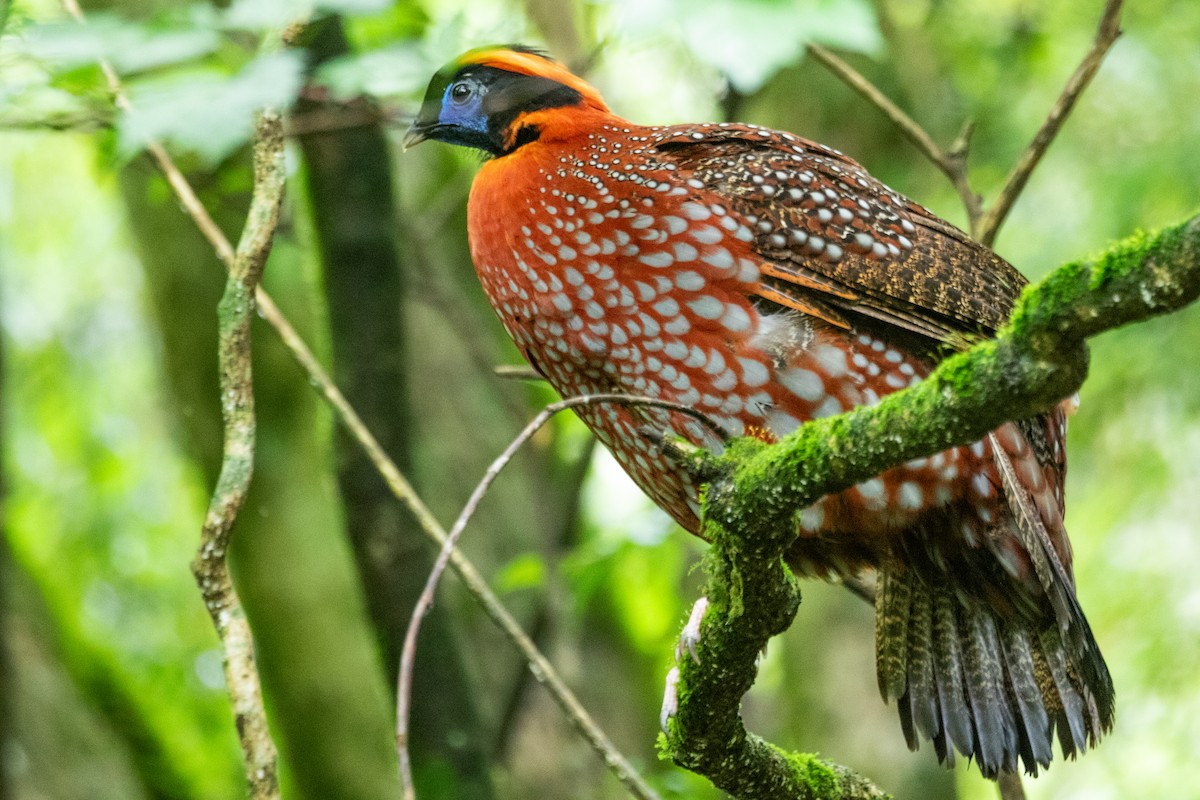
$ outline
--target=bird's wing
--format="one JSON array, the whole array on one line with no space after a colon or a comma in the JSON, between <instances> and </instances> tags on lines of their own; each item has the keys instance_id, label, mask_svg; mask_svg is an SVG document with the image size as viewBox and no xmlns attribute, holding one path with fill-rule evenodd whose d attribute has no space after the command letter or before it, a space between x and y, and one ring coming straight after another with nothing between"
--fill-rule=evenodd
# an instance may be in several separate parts
<instances>
[{"instance_id":1,"label":"bird's wing","mask_svg":"<svg viewBox=\"0 0 1200 800\"><path fill-rule=\"evenodd\" d=\"M741 216L753 230L752 248L762 260L760 296L849 328L848 318L867 317L940 343L961 344L973 336L993 334L1006 322L1025 280L1014 267L958 229L871 177L860 165L839 152L791 134L749 126L716 124L663 129L653 145L660 157L675 164L681 175Z\"/></svg>"}]
</instances>

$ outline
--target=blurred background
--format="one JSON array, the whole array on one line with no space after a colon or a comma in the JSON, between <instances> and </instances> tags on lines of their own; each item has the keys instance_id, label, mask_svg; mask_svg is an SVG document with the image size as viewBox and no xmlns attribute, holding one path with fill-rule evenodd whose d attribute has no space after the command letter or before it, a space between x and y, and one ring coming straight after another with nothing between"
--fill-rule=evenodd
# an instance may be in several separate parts
<instances>
[{"instance_id":1,"label":"blurred background","mask_svg":"<svg viewBox=\"0 0 1200 800\"><path fill-rule=\"evenodd\" d=\"M0 800L59 798L208 800L243 795L239 754L215 637L188 569L221 453L213 313L224 278L219 264L142 150L147 139L163 138L218 221L235 240L248 205L251 110L264 103L292 105L289 199L264 282L443 522L451 521L490 461L551 395L547 387L496 377L494 367L519 361L481 295L466 249L464 207L477 156L433 143L402 155L397 144L432 72L468 46L516 41L540 45L589 76L619 113L644 124L733 119L787 129L846 151L883 180L962 226L966 218L949 183L874 109L802 53L809 39L835 48L948 146L968 118L977 122L970 160L972 185L990 201L1089 44L1103 3L1026 0L331 0L295 50L259 55L259 35L294 19L298 5L274 0L182 4L156 0L87 3L90 26L77 26L53 0L0 3L0 283L3 533L0 539ZM429 545L335 424L268 327L254 330L260 449L252 494L236 528L232 563L252 624L288 798L397 797L392 713L398 642L432 557ZM1118 727L1097 751L1025 784L1030 798L1200 798L1200 534L1200 309L1098 338L1071 432L1068 504L1080 596L1111 667L1118 693ZM576 420L560 416L502 475L464 539L464 549L662 797L717 798L716 790L655 756L659 697L679 626L702 586L701 545L643 500ZM1120 40L1016 206L996 248L1032 278L1133 232L1181 221L1200 205L1200 5L1192 0L1132 0ZM422 632L417 668L414 753L420 798L618 798L626 795L451 576ZM912 755L874 683L872 610L840 588L809 583L795 626L772 645L744 709L750 728L786 748L818 752L865 773L902 798L991 798L996 791L967 766L942 771L929 747ZM134 112L114 113L95 59L111 58L132 92Z\"/></svg>"}]
</instances>

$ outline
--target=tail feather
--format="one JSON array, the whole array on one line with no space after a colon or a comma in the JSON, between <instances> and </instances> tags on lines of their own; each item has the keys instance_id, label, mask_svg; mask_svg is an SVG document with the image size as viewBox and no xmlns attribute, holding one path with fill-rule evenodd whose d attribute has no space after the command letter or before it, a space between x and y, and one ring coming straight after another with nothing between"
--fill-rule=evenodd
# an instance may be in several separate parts
<instances>
[{"instance_id":1,"label":"tail feather","mask_svg":"<svg viewBox=\"0 0 1200 800\"><path fill-rule=\"evenodd\" d=\"M953 748L941 747L951 753L955 747L961 753L971 753L974 740L971 711L967 705L963 672L963 658L957 619L958 613L956 601L948 593L935 593L933 597L933 636L938 645L934 651L936 676L942 711L942 730Z\"/></svg>"},{"instance_id":2,"label":"tail feather","mask_svg":"<svg viewBox=\"0 0 1200 800\"><path fill-rule=\"evenodd\" d=\"M1042 635L1043 652L1049 672L1061 703L1056 723L1064 757L1073 758L1078 754L1086 752L1089 741L1085 711L1085 703L1069 674L1065 656L1061 646L1056 646L1053 631L1044 631Z\"/></svg>"},{"instance_id":3,"label":"tail feather","mask_svg":"<svg viewBox=\"0 0 1200 800\"><path fill-rule=\"evenodd\" d=\"M1008 703L1003 678L1003 669L995 625L989 614L968 614L964 620L966 643L965 653L968 697L976 727L976 749L974 754L985 774L993 773L996 764L1004 767L1014 763L1013 754L1017 748L1017 739L1012 710Z\"/></svg>"},{"instance_id":4,"label":"tail feather","mask_svg":"<svg viewBox=\"0 0 1200 800\"><path fill-rule=\"evenodd\" d=\"M1004 650L1007 671L1025 735L1020 737L1020 755L1027 771L1036 773L1037 765L1048 766L1052 758L1053 727L1044 704L1042 692L1037 680L1033 654L1033 647L1028 630L1017 626L1010 626L1006 633Z\"/></svg>"},{"instance_id":5,"label":"tail feather","mask_svg":"<svg viewBox=\"0 0 1200 800\"><path fill-rule=\"evenodd\" d=\"M880 692L886 702L897 701L907 690L907 634L909 613L911 606L911 582L893 572L879 571L876 587L876 656L877 676Z\"/></svg>"},{"instance_id":6,"label":"tail feather","mask_svg":"<svg viewBox=\"0 0 1200 800\"><path fill-rule=\"evenodd\" d=\"M940 761L952 766L956 752L976 760L983 774L990 777L1022 767L1032 775L1051 764L1056 733L1066 758L1085 751L1111 724L1111 694L1105 702L1087 681L1077 652L1052 619L1033 622L1018 617L1005 620L984 602L945 590L924 578L919 571L893 562L881 569L877 589L877 632L892 639L878 642L879 686L886 699L896 699L901 723L909 748L916 750L922 739L932 741Z\"/></svg>"},{"instance_id":7,"label":"tail feather","mask_svg":"<svg viewBox=\"0 0 1200 800\"><path fill-rule=\"evenodd\" d=\"M927 586L920 584L912 587L908 631L908 657L909 671L907 692L908 712L911 718L907 737L910 749L916 748L915 737L911 734L912 722L925 739L934 739L941 730L941 714L934 674L933 606Z\"/></svg>"}]
</instances>

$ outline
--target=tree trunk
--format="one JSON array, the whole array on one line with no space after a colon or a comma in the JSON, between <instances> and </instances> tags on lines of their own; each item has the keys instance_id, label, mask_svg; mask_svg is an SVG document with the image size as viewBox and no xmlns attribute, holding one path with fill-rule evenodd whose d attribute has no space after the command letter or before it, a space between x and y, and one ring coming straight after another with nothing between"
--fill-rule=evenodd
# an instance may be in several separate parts
<instances>
[{"instance_id":1,"label":"tree trunk","mask_svg":"<svg viewBox=\"0 0 1200 800\"><path fill-rule=\"evenodd\" d=\"M411 476L413 422L403 304L407 286L400 260L389 146L380 123L300 136L307 178L306 188L318 246L331 329L335 380L401 471ZM386 677L396 676L405 629L432 565L431 548L412 517L394 498L362 449L339 427L335 441L338 485L344 505L348 532L380 648ZM475 691L466 674L445 604L435 604L424 621L420 641L421 663L433 666L415 671L410 737L418 788L422 797L489 798L493 795L475 702ZM350 52L339 18L330 18L309 29L313 67ZM344 106L308 97L297 103L297 115L323 111L335 119L339 110L368 114L375 109L365 98ZM447 768L457 779L450 785L443 779Z\"/></svg>"}]
</instances>

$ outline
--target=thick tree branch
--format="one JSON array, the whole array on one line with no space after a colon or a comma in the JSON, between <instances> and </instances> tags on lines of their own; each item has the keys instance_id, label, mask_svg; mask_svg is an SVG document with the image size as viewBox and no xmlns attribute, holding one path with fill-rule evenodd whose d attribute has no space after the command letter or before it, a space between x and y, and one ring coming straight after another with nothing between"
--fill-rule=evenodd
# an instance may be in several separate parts
<instances>
[{"instance_id":1,"label":"thick tree branch","mask_svg":"<svg viewBox=\"0 0 1200 800\"><path fill-rule=\"evenodd\" d=\"M780 558L794 537L794 511L909 460L975 441L1004 422L1044 412L1078 389L1088 371L1087 338L1116 327L1180 309L1200 296L1200 215L1152 235L1139 234L1117 244L1095 260L1066 264L1023 294L1008 326L997 336L945 360L923 383L886 397L878 404L807 424L775 446L748 439L736 440L722 457L689 461L711 483L706 498L705 535L713 544L709 557L709 610L703 622L697 662L684 658L678 688L678 713L669 726L665 751L678 763L703 774L737 798L855 798L880 796L874 787L842 769L807 756L785 754L746 732L739 717L740 700L752 681L755 658L771 636L787 627L799 602L799 591Z\"/></svg>"}]
</instances>

